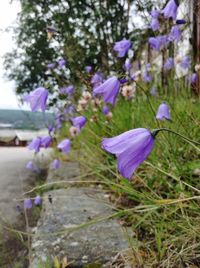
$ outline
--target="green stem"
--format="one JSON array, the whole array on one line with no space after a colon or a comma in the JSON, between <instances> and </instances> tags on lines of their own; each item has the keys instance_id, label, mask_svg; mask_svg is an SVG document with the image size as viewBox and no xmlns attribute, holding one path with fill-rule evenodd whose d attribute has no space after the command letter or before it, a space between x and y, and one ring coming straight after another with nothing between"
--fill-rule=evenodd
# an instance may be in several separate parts
<instances>
[{"instance_id":1,"label":"green stem","mask_svg":"<svg viewBox=\"0 0 200 268\"><path fill-rule=\"evenodd\" d=\"M187 141L197 145L200 145L200 142L195 141L188 138L183 135L176 132L170 129L165 128L162 128L158 129L153 130L153 132L152 132L155 137L158 133L158 132L162 131L166 131L174 134L178 136Z\"/></svg>"}]
</instances>

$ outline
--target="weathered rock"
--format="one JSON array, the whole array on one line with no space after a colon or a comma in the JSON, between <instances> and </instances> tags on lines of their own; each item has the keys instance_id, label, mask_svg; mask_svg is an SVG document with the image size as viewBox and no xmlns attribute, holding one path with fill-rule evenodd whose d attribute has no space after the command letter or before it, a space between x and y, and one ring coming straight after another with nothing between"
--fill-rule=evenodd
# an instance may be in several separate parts
<instances>
[{"instance_id":1,"label":"weathered rock","mask_svg":"<svg viewBox=\"0 0 200 268\"><path fill-rule=\"evenodd\" d=\"M80 175L79 170L79 164L76 162L62 162L60 168L56 170L50 170L50 171L47 178L47 182L57 181L62 180L76 180L76 176L77 177Z\"/></svg>"},{"instance_id":2,"label":"weathered rock","mask_svg":"<svg viewBox=\"0 0 200 268\"><path fill-rule=\"evenodd\" d=\"M39 221L37 230L32 242L33 258L30 268L38 268L38 260L51 260L55 256L62 258L67 256L68 260L73 262L70 267L82 267L86 264L99 263L104 267L109 267L102 265L109 262L119 252L128 248L129 246L122 229L117 219L110 219L107 217L115 212L106 198L103 192L95 189L96 188L69 188L67 189L61 189L48 192L44 195L43 211ZM101 221L77 228L82 224L102 218L108 218ZM52 198L52 205L48 199L50 194Z\"/></svg>"}]
</instances>

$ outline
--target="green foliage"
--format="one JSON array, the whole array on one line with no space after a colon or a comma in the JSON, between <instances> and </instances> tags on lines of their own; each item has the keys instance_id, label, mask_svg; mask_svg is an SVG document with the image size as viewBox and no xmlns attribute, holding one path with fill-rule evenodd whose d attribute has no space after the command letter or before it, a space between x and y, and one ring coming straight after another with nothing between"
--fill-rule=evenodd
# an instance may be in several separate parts
<instances>
[{"instance_id":1,"label":"green foliage","mask_svg":"<svg viewBox=\"0 0 200 268\"><path fill-rule=\"evenodd\" d=\"M170 267L181 267L181 265L194 265L191 267L199 267L200 261L196 254L200 249L200 241L198 235L200 233L199 222L200 217L199 204L199 191L198 186L200 182L200 177L194 174L194 170L200 167L199 163L200 149L169 133L160 133L156 138L156 144L154 149L150 156L138 169L134 176L133 180L129 181L121 177L117 170L116 158L101 149L101 142L104 137L112 137L134 128L142 127L152 129L166 127L178 132L194 140L200 141L199 127L200 117L199 102L191 98L181 97L175 98L173 94L159 98L148 96L142 92L138 93L137 97L131 101L124 101L121 96L113 112L113 119L109 123L105 118L100 109L96 112L97 122L91 122L89 121L80 134L73 142L75 149L79 151L79 160L82 166L82 173L94 172L92 179L96 179L101 184L106 185L107 190L114 195L118 208L122 213L125 224L130 225L135 235L133 240L137 241L135 250L138 257L141 261L142 265L151 265L148 267L167 267L166 263L170 263ZM158 107L163 99L168 102L171 109L172 121L159 122L155 120L155 114ZM88 119L95 112L87 111Z\"/></svg>"}]
</instances>

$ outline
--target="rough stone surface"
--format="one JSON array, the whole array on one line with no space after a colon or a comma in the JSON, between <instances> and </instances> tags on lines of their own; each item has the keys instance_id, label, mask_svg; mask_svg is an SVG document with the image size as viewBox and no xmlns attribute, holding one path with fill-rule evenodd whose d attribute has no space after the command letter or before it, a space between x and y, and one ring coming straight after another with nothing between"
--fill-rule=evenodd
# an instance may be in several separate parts
<instances>
[{"instance_id":1,"label":"rough stone surface","mask_svg":"<svg viewBox=\"0 0 200 268\"><path fill-rule=\"evenodd\" d=\"M88 263L98 263L102 264L102 267L108 267L103 265L111 260L116 254L122 250L126 250L129 246L122 229L120 225L116 219L107 219L103 221L72 230L71 228L78 227L78 225L97 219L105 217L114 213L114 211L103 192L93 188L82 188L72 188L55 190L48 192L44 195L43 211L32 243L32 256L33 260L30 266L32 268L38 268L38 260L42 260L51 259L55 256L62 258L66 256L68 260L73 262L70 267L83 267ZM50 194L52 198L52 205L48 199Z\"/></svg>"},{"instance_id":2,"label":"rough stone surface","mask_svg":"<svg viewBox=\"0 0 200 268\"><path fill-rule=\"evenodd\" d=\"M56 170L51 170L48 175L47 180L47 182L51 182L61 180L76 180L76 176L77 177L80 175L79 170L79 164L76 162L62 162L60 168Z\"/></svg>"}]
</instances>

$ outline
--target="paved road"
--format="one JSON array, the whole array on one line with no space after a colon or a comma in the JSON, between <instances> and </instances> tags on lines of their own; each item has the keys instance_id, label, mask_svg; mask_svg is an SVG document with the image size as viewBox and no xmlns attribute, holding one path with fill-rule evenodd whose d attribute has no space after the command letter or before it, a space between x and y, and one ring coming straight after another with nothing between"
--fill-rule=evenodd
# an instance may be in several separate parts
<instances>
[{"instance_id":1,"label":"paved road","mask_svg":"<svg viewBox=\"0 0 200 268\"><path fill-rule=\"evenodd\" d=\"M16 204L14 200L16 198L21 198L23 191L24 187L28 184L33 177L30 172L25 167L26 163L33 158L33 153L26 148L18 147L0 147L0 222L2 215L9 223L14 223L18 214L15 208Z\"/></svg>"}]
</instances>

